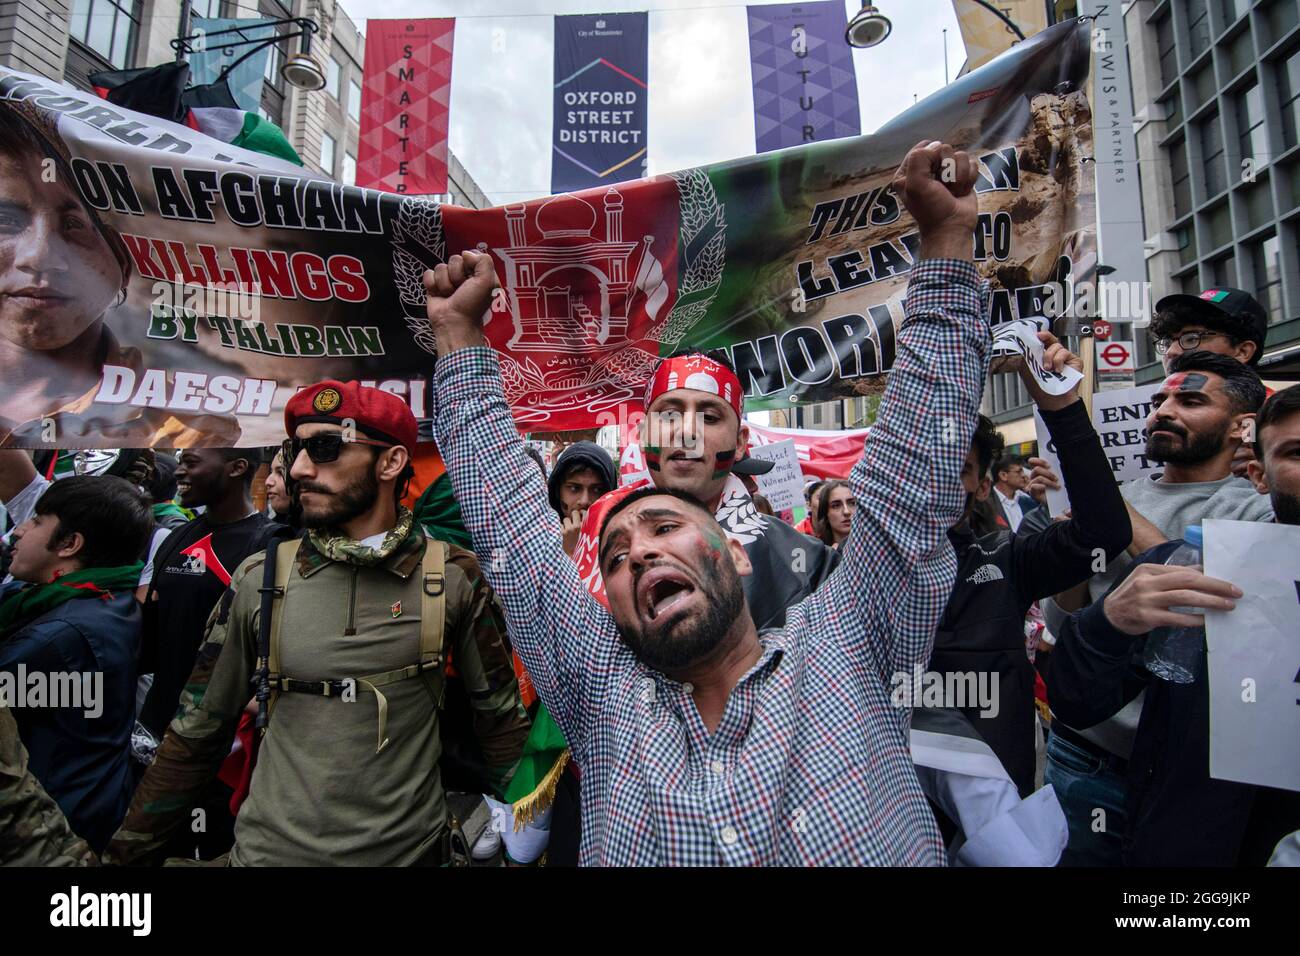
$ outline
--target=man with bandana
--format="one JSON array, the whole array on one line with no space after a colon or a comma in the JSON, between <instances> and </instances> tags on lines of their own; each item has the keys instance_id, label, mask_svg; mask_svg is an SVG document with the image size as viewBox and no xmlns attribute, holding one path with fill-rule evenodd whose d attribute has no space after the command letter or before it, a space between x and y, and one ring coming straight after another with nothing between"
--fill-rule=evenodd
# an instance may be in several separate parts
<instances>
[{"instance_id":1,"label":"man with bandana","mask_svg":"<svg viewBox=\"0 0 1300 956\"><path fill-rule=\"evenodd\" d=\"M249 792L236 820L230 865L444 865L453 861L453 823L445 797L440 723L472 727L491 790L501 793L517 762L530 727L520 701L499 605L472 553L429 537L399 502L409 480L418 424L404 400L354 382L325 381L302 389L285 405L286 459L307 535L278 544L267 673L272 705ZM145 862L158 857L220 766L260 674L259 632L265 552L242 561L211 616L195 668L181 695L181 704L105 858L110 863Z\"/></svg>"},{"instance_id":2,"label":"man with bandana","mask_svg":"<svg viewBox=\"0 0 1300 956\"><path fill-rule=\"evenodd\" d=\"M882 411L850 480L860 504L838 568L818 590L787 612L784 628L759 630L741 581L755 571L745 546L716 519L728 463L741 446L736 382L696 357L664 363L651 386L652 412L679 400L680 425L668 424L668 442L646 435L671 486L648 485L596 504L594 552L609 607L597 599L562 547L559 520L546 506L544 484L527 458L504 395L500 369L480 327L497 283L490 255L466 252L425 274L429 317L438 337L436 432L477 553L505 608L513 643L582 768L582 863L587 865L938 864L944 846L911 762L907 709L890 703L891 675L924 665L954 578L956 559L945 533L962 511L960 472L967 447L943 436L972 433L992 345L986 318L987 292L970 259L977 216L975 160L945 144L925 141L909 152L893 184L916 221L921 237ZM727 429L731 450L695 439L703 428ZM719 501L701 499L710 486Z\"/></svg>"},{"instance_id":3,"label":"man with bandana","mask_svg":"<svg viewBox=\"0 0 1300 956\"><path fill-rule=\"evenodd\" d=\"M1231 612L1243 589L1190 568L1163 564L1183 542L1171 539L1139 555L1099 601L1068 618L1059 633L1049 676L1051 703L1058 716L1079 727L1097 723L1144 689L1145 698L1126 770L1128 827L1120 861L1125 866L1207 867L1264 865L1280 838L1300 827L1300 793L1210 777L1210 718L1208 664L1203 650L1193 683L1174 683L1153 677L1140 662L1150 631L1169 626L1203 627L1203 615L1182 613L1191 607ZM1300 385L1274 394L1258 412L1253 442L1256 457L1249 465L1251 493L1270 504L1279 524L1300 525ZM1212 372L1188 370L1176 361L1174 373L1157 395L1159 411L1192 381L1190 396L1213 392Z\"/></svg>"},{"instance_id":4,"label":"man with bandana","mask_svg":"<svg viewBox=\"0 0 1300 956\"><path fill-rule=\"evenodd\" d=\"M1120 486L1132 518L1133 540L1128 548L1085 584L1092 604L1097 605L1131 564L1131 558L1183 535L1184 530L1209 518L1268 521L1273 515L1268 499L1257 494L1248 481L1233 476L1231 466L1238 448L1248 437L1253 418L1265 399L1264 385L1253 368L1227 356L1197 350L1177 357L1170 363L1170 374L1152 398L1152 407L1146 423L1147 439L1145 458L1163 467ZM1126 831L1127 773L1145 697L1138 686L1133 695L1118 702L1116 708L1081 728L1067 717L1054 720L1048 745L1046 780L1054 785L1070 825L1070 843L1062 862L1068 865L1119 865ZM1066 625L1066 612L1058 599L1043 601L1044 613L1051 631L1058 636ZM1097 808L1106 811L1106 827L1100 831L1093 828ZM1055 663L1046 670L1051 704Z\"/></svg>"},{"instance_id":5,"label":"man with bandana","mask_svg":"<svg viewBox=\"0 0 1300 956\"><path fill-rule=\"evenodd\" d=\"M743 393L738 377L725 355L686 350L661 360L648 382L645 397L646 416L641 422L639 438L653 487L687 494L712 511L727 536L743 545L754 571L743 583L751 614L760 628L783 626L788 609L814 592L836 567L838 552L773 516L759 513L741 478L733 474L733 466L748 450L749 430L742 418ZM580 541L590 545L578 555L580 573L599 594L594 550L590 546L600 532L594 516L603 510L589 509Z\"/></svg>"}]
</instances>

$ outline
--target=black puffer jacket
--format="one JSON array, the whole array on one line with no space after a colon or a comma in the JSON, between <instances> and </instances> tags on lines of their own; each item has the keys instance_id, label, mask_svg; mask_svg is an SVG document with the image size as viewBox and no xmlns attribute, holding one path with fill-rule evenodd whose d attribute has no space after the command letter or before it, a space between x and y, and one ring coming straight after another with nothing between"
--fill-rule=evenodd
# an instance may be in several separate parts
<instances>
[{"instance_id":1,"label":"black puffer jacket","mask_svg":"<svg viewBox=\"0 0 1300 956\"><path fill-rule=\"evenodd\" d=\"M609 454L599 445L590 441L578 441L567 447L560 455L548 479L548 490L550 504L557 514L561 513L560 489L567 475L576 468L592 468L604 481L604 491L613 490L618 484L617 469Z\"/></svg>"}]
</instances>

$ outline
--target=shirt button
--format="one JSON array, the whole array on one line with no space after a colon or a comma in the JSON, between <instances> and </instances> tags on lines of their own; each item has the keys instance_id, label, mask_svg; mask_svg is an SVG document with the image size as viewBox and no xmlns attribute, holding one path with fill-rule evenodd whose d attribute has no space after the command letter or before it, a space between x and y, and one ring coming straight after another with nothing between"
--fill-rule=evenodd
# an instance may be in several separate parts
<instances>
[{"instance_id":1,"label":"shirt button","mask_svg":"<svg viewBox=\"0 0 1300 956\"><path fill-rule=\"evenodd\" d=\"M736 830L730 826L725 826L722 830L720 835L723 843L729 846L735 844L738 840L738 835Z\"/></svg>"},{"instance_id":2,"label":"shirt button","mask_svg":"<svg viewBox=\"0 0 1300 956\"><path fill-rule=\"evenodd\" d=\"M710 766L711 771L715 774L722 774L724 769L723 763L719 760L713 760Z\"/></svg>"},{"instance_id":3,"label":"shirt button","mask_svg":"<svg viewBox=\"0 0 1300 956\"><path fill-rule=\"evenodd\" d=\"M685 693L689 694L693 693L694 688L692 683L683 683L682 688Z\"/></svg>"}]
</instances>

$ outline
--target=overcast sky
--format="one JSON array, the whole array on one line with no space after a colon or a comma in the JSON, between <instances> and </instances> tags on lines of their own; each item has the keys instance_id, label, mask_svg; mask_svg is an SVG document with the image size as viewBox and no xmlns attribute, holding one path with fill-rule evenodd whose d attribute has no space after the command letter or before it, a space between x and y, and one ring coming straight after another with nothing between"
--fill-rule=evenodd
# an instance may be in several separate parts
<instances>
[{"instance_id":1,"label":"overcast sky","mask_svg":"<svg viewBox=\"0 0 1300 956\"><path fill-rule=\"evenodd\" d=\"M496 204L549 194L553 53L553 15L649 10L648 153L650 173L657 174L754 154L753 109L745 5L705 4L705 0L588 0L350 0L340 4L364 34L366 21L357 14L382 8L388 18L456 17L449 147ZM950 0L875 0L877 8L893 22L892 35L876 49L854 51L864 133L871 131L944 83L943 28L948 28L948 69L954 78L965 58ZM862 3L845 0L846 20Z\"/></svg>"}]
</instances>

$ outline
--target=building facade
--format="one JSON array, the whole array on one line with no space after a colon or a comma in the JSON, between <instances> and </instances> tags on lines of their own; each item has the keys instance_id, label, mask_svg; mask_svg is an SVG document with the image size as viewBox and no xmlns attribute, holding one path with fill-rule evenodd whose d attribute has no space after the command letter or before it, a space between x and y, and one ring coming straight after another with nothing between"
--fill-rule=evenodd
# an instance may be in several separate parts
<instances>
[{"instance_id":1,"label":"building facade","mask_svg":"<svg viewBox=\"0 0 1300 956\"><path fill-rule=\"evenodd\" d=\"M270 47L258 113L283 129L289 141L308 167L349 185L355 183L364 57L364 38L336 0L190 0L190 18L245 19L307 17L319 26L312 42L312 54L326 75L326 88L310 92L293 88L279 74L287 52L297 51L297 39ZM8 0L0 3L0 66L66 81L82 89L89 89L88 75L102 70L137 68L170 62L176 58L170 41L182 35L183 3L179 0ZM449 155L449 192L433 199L480 209L492 204L456 156Z\"/></svg>"},{"instance_id":2,"label":"building facade","mask_svg":"<svg viewBox=\"0 0 1300 956\"><path fill-rule=\"evenodd\" d=\"M1136 0L1124 13L1132 80L1148 272L1153 300L1173 292L1195 293L1219 285L1241 288L1255 295L1269 315L1269 330L1259 370L1266 380L1284 383L1300 374L1300 252L1296 244L1300 222L1300 0ZM1155 380L1161 367L1148 339L1138 337L1139 382Z\"/></svg>"},{"instance_id":3,"label":"building facade","mask_svg":"<svg viewBox=\"0 0 1300 956\"><path fill-rule=\"evenodd\" d=\"M1259 371L1274 388L1300 379L1300 152L1300 0L1126 0L1121 5L1124 27L1123 47L1131 82L1145 261L1150 305L1171 292L1195 293L1220 285L1244 289L1256 296L1269 314L1269 329ZM1022 448L1035 437L1029 399L1017 376L997 375L986 390L983 410L993 418L1008 441ZM1159 379L1163 368L1144 327L1132 327L1139 385ZM1060 17L1077 16L1074 3L1062 2L1056 8Z\"/></svg>"}]
</instances>

